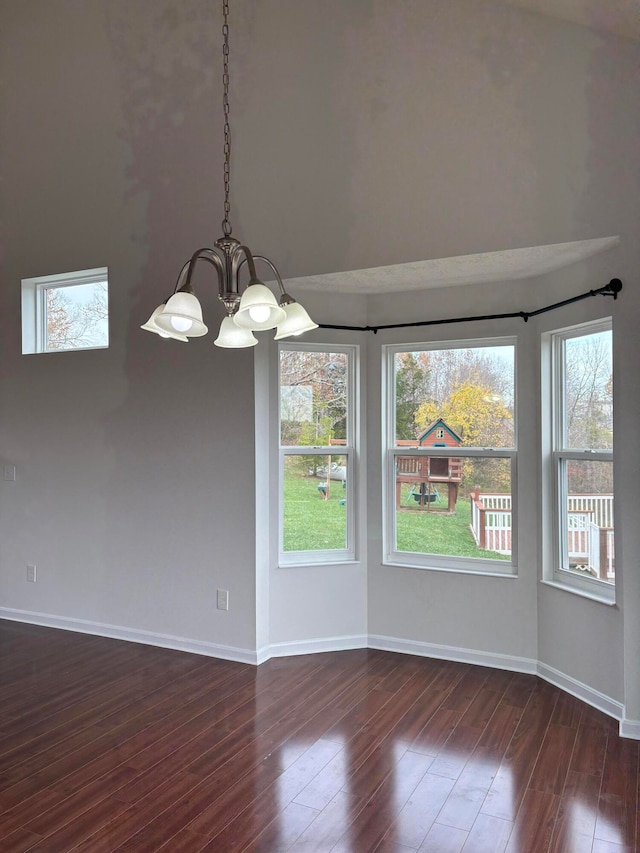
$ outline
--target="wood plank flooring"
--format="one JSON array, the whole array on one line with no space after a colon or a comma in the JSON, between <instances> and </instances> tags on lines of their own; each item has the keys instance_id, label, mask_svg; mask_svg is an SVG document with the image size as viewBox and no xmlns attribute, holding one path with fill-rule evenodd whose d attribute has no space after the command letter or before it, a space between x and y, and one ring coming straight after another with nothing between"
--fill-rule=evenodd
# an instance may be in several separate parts
<instances>
[{"instance_id":1,"label":"wood plank flooring","mask_svg":"<svg viewBox=\"0 0 640 853\"><path fill-rule=\"evenodd\" d=\"M616 722L535 677L384 652L361 650L273 660L257 668L188 654L0 620L0 853L286 853L630 853L638 849L639 742L619 738Z\"/></svg>"}]
</instances>

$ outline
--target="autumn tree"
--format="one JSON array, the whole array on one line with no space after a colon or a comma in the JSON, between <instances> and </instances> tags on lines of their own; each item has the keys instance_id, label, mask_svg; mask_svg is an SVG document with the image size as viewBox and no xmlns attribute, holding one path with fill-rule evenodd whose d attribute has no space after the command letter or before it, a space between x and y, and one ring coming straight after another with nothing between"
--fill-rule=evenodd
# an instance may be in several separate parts
<instances>
[{"instance_id":1,"label":"autumn tree","mask_svg":"<svg viewBox=\"0 0 640 853\"><path fill-rule=\"evenodd\" d=\"M501 397L493 392L493 387L468 381L454 387L445 401L438 405L433 400L420 405L416 419L421 430L425 429L440 416L460 437L462 446L499 448L512 446L514 442L513 423L513 413L504 403ZM484 458L480 459L465 459L463 466L463 491L470 490L478 485L485 489L510 491L510 468L505 460Z\"/></svg>"}]
</instances>

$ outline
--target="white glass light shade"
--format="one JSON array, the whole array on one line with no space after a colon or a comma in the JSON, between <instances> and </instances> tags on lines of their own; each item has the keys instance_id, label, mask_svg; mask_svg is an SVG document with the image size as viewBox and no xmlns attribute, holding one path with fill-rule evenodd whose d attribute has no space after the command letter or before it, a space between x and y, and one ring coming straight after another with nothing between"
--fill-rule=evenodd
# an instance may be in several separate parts
<instances>
[{"instance_id":1,"label":"white glass light shade","mask_svg":"<svg viewBox=\"0 0 640 853\"><path fill-rule=\"evenodd\" d=\"M251 330L242 328L235 324L233 317L228 316L223 319L218 337L214 342L216 346L224 348L244 348L254 346L258 343L258 340L253 334Z\"/></svg>"},{"instance_id":2,"label":"white glass light shade","mask_svg":"<svg viewBox=\"0 0 640 853\"><path fill-rule=\"evenodd\" d=\"M170 297L163 309L155 319L155 323L164 331L181 334L187 337L196 337L205 335L208 330L202 319L202 311L199 301L193 294L183 291L178 291Z\"/></svg>"},{"instance_id":3,"label":"white glass light shade","mask_svg":"<svg viewBox=\"0 0 640 853\"><path fill-rule=\"evenodd\" d=\"M183 334L179 333L175 330L167 331L156 324L156 319L163 310L165 306L164 303L155 309L147 322L140 327L141 329L146 330L159 335L164 338L169 338L185 342L188 342L188 338Z\"/></svg>"},{"instance_id":4,"label":"white glass light shade","mask_svg":"<svg viewBox=\"0 0 640 853\"><path fill-rule=\"evenodd\" d=\"M275 328L285 317L285 312L278 304L273 294L266 285L259 283L248 285L242 296L238 310L233 318L234 323L241 328L259 331Z\"/></svg>"},{"instance_id":5,"label":"white glass light shade","mask_svg":"<svg viewBox=\"0 0 640 853\"><path fill-rule=\"evenodd\" d=\"M275 340L279 340L291 336L296 336L313 329L318 328L318 324L313 321L304 307L295 301L282 306L286 313L286 317L278 324Z\"/></svg>"}]
</instances>

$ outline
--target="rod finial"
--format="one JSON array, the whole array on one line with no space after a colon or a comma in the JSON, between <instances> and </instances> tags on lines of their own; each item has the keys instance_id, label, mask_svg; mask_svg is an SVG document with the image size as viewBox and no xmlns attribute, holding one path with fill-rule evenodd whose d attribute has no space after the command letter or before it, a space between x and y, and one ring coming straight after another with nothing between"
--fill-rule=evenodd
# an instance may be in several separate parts
<instances>
[{"instance_id":1,"label":"rod finial","mask_svg":"<svg viewBox=\"0 0 640 853\"><path fill-rule=\"evenodd\" d=\"M622 289L622 281L617 278L613 278L607 285L608 292L612 294L615 300L618 294Z\"/></svg>"}]
</instances>

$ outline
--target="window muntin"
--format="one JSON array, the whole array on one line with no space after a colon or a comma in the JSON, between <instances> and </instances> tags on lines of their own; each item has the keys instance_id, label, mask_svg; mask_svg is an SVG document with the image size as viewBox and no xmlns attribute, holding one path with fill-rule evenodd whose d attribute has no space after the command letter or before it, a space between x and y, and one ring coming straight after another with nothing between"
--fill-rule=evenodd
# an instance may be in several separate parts
<instances>
[{"instance_id":1,"label":"window muntin","mask_svg":"<svg viewBox=\"0 0 640 853\"><path fill-rule=\"evenodd\" d=\"M615 543L614 538L612 329L608 319L563 330L550 334L552 353L552 450L551 457L553 494L549 496L555 511L553 559L544 572L547 577L567 586L610 600L615 588Z\"/></svg>"},{"instance_id":2,"label":"window muntin","mask_svg":"<svg viewBox=\"0 0 640 853\"><path fill-rule=\"evenodd\" d=\"M387 417L386 422L387 446L385 524L385 561L402 565L470 571L512 573L516 564L515 517L513 498L515 491L515 343L512 338L386 348Z\"/></svg>"},{"instance_id":3,"label":"window muntin","mask_svg":"<svg viewBox=\"0 0 640 853\"><path fill-rule=\"evenodd\" d=\"M106 267L98 269L22 280L22 317L23 353L39 353L104 348L109 346L108 276Z\"/></svg>"},{"instance_id":4,"label":"window muntin","mask_svg":"<svg viewBox=\"0 0 640 853\"><path fill-rule=\"evenodd\" d=\"M280 561L281 565L338 562L355 559L354 471L355 347L281 344L279 348L280 526Z\"/></svg>"}]
</instances>

